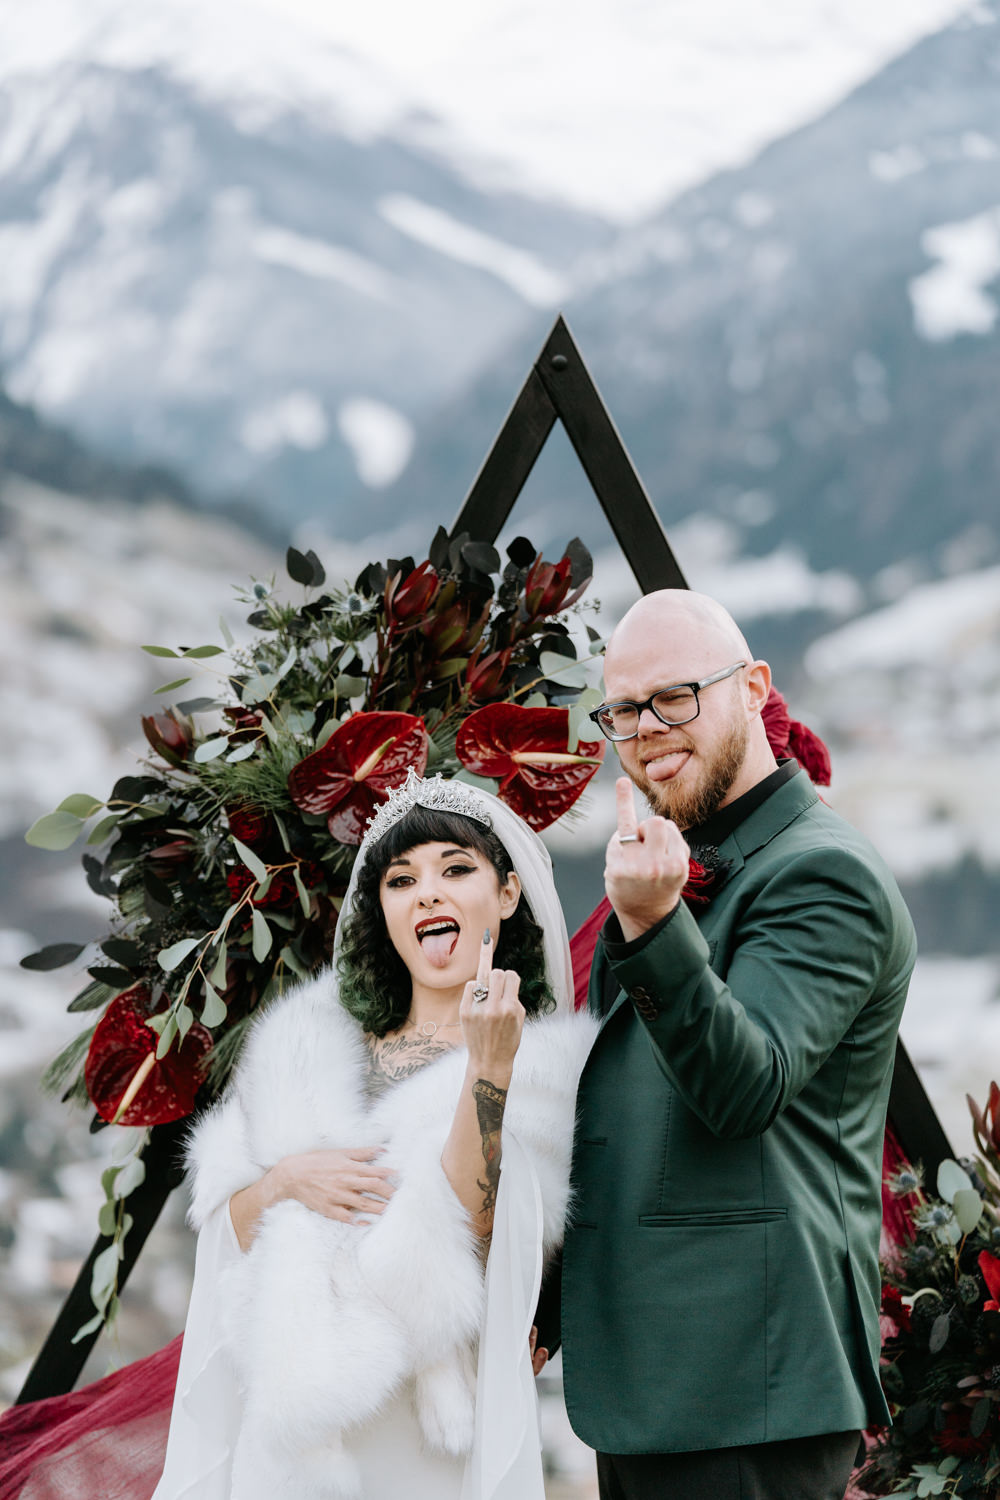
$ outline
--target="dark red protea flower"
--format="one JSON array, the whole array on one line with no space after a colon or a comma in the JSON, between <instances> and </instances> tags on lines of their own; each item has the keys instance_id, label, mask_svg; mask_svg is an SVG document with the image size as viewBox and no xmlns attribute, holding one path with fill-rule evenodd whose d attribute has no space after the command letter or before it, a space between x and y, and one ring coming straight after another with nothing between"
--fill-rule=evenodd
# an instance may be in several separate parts
<instances>
[{"instance_id":1,"label":"dark red protea flower","mask_svg":"<svg viewBox=\"0 0 1000 1500\"><path fill-rule=\"evenodd\" d=\"M305 812L327 815L328 830L339 843L359 846L367 823L378 805L386 800L389 791L403 783L410 768L422 776L427 764L429 741L423 720L411 714L377 711L354 713L334 732L324 746L297 764L289 775L288 788L292 801Z\"/></svg>"},{"instance_id":2,"label":"dark red protea flower","mask_svg":"<svg viewBox=\"0 0 1000 1500\"><path fill-rule=\"evenodd\" d=\"M577 752L568 752L569 712L567 708L529 708L507 703L485 705L468 716L458 731L455 754L465 767L476 775L499 779L498 795L535 830L544 829L559 818L577 800L604 757L604 741L581 743Z\"/></svg>"},{"instance_id":3,"label":"dark red protea flower","mask_svg":"<svg viewBox=\"0 0 1000 1500\"><path fill-rule=\"evenodd\" d=\"M1000 1120L997 1115L1000 1110L1000 1087L995 1081L991 1081L986 1108L982 1111L969 1094L965 1097L973 1119L975 1138L984 1155L991 1153L1000 1153Z\"/></svg>"},{"instance_id":4,"label":"dark red protea flower","mask_svg":"<svg viewBox=\"0 0 1000 1500\"><path fill-rule=\"evenodd\" d=\"M229 720L233 727L229 734L230 742L234 744L244 743L264 737L265 733L262 721L262 715L259 710L241 705L226 707L223 711L224 716Z\"/></svg>"},{"instance_id":5,"label":"dark red protea flower","mask_svg":"<svg viewBox=\"0 0 1000 1500\"><path fill-rule=\"evenodd\" d=\"M424 616L433 602L440 586L438 575L429 561L425 561L405 576L400 572L387 580L384 594L386 614L391 624L396 626L405 625Z\"/></svg>"},{"instance_id":6,"label":"dark red protea flower","mask_svg":"<svg viewBox=\"0 0 1000 1500\"><path fill-rule=\"evenodd\" d=\"M86 1060L84 1075L88 1093L101 1119L129 1126L152 1126L187 1116L193 1110L197 1092L206 1075L212 1040L208 1030L195 1021L181 1045L174 1047L162 1060L156 1061L157 1035L145 1022L154 1013L151 993L145 985L137 984L115 996L96 1028ZM119 1108L127 1098L127 1108L118 1116Z\"/></svg>"},{"instance_id":7,"label":"dark red protea flower","mask_svg":"<svg viewBox=\"0 0 1000 1500\"><path fill-rule=\"evenodd\" d=\"M164 713L143 717L141 721L144 733L151 747L168 763L178 767L184 764L193 743L193 727L190 720L182 715L178 716L172 708Z\"/></svg>"},{"instance_id":8,"label":"dark red protea flower","mask_svg":"<svg viewBox=\"0 0 1000 1500\"><path fill-rule=\"evenodd\" d=\"M495 697L502 691L511 659L511 650L508 648L481 656L481 645L470 659L466 672L466 679L471 699L488 700Z\"/></svg>"},{"instance_id":9,"label":"dark red protea flower","mask_svg":"<svg viewBox=\"0 0 1000 1500\"><path fill-rule=\"evenodd\" d=\"M828 749L823 741L805 725L789 716L786 699L773 685L762 713L762 719L771 749L776 758L792 757L798 761L815 785L829 786L831 782L832 768Z\"/></svg>"},{"instance_id":10,"label":"dark red protea flower","mask_svg":"<svg viewBox=\"0 0 1000 1500\"><path fill-rule=\"evenodd\" d=\"M540 552L529 569L526 577L524 608L529 619L537 620L568 608L580 598L588 585L589 579L575 591L572 591L572 563L568 554L555 564L545 563Z\"/></svg>"}]
</instances>

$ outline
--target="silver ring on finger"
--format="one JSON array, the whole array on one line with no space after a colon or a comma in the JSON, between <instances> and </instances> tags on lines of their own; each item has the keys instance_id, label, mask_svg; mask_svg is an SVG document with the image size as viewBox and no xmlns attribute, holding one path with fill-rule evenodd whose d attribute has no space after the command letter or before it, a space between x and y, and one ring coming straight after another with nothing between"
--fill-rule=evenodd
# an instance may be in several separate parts
<instances>
[{"instance_id":1,"label":"silver ring on finger","mask_svg":"<svg viewBox=\"0 0 1000 1500\"><path fill-rule=\"evenodd\" d=\"M638 833L618 834L618 840L620 844L628 844L641 841Z\"/></svg>"},{"instance_id":2,"label":"silver ring on finger","mask_svg":"<svg viewBox=\"0 0 1000 1500\"><path fill-rule=\"evenodd\" d=\"M475 1003L483 1003L488 997L489 991L488 987L482 984L477 984L472 991L472 998Z\"/></svg>"}]
</instances>

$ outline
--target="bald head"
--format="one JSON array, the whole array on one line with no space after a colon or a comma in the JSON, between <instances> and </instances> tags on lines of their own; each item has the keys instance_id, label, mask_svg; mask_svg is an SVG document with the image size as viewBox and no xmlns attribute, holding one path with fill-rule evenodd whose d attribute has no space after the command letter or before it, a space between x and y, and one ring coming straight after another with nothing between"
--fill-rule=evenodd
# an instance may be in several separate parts
<instances>
[{"instance_id":1,"label":"bald head","mask_svg":"<svg viewBox=\"0 0 1000 1500\"><path fill-rule=\"evenodd\" d=\"M613 632L606 649L604 678L607 701L643 704L667 688L709 680L693 702L695 715L676 723L666 722L648 706L641 711L636 736L615 743L622 768L645 794L654 810L675 820L682 829L698 825L716 809L739 796L774 770L776 763L768 743L761 715L771 685L768 664L754 660L744 636L729 613L715 599L686 590L663 590L645 596L631 608Z\"/></svg>"},{"instance_id":2,"label":"bald head","mask_svg":"<svg viewBox=\"0 0 1000 1500\"><path fill-rule=\"evenodd\" d=\"M709 596L688 590L668 589L645 595L626 614L610 636L605 659L605 679L610 695L620 696L619 688L610 686L618 671L628 672L632 663L647 656L651 647L677 668L681 677L671 676L665 680L697 679L736 660L754 660L745 639L733 618L723 606Z\"/></svg>"}]
</instances>

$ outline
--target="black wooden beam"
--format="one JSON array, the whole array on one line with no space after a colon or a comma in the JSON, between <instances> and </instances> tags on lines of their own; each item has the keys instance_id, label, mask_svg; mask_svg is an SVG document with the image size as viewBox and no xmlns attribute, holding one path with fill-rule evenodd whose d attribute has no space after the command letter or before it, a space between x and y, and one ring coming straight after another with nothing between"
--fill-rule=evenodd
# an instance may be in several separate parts
<instances>
[{"instance_id":1,"label":"black wooden beam","mask_svg":"<svg viewBox=\"0 0 1000 1500\"><path fill-rule=\"evenodd\" d=\"M911 1164L922 1164L929 1189L934 1192L938 1166L944 1158L954 1157L954 1152L903 1042L897 1038L896 1055L888 1109L889 1118L903 1154Z\"/></svg>"},{"instance_id":2,"label":"black wooden beam","mask_svg":"<svg viewBox=\"0 0 1000 1500\"><path fill-rule=\"evenodd\" d=\"M112 1241L103 1235L97 1239L30 1370L15 1404L22 1404L71 1391L103 1327L99 1327L74 1345L75 1332L93 1318L95 1310L89 1293L95 1259ZM119 1267L118 1290L122 1290L171 1191L183 1178L181 1139L190 1121L182 1120L154 1128L142 1156L146 1169L145 1179L127 1198L125 1207L134 1220L124 1242L124 1255Z\"/></svg>"},{"instance_id":3,"label":"black wooden beam","mask_svg":"<svg viewBox=\"0 0 1000 1500\"><path fill-rule=\"evenodd\" d=\"M478 539L496 541L558 417L562 424L643 593L666 587L688 587L653 506L563 317L559 316L508 415L452 527L452 536L465 531Z\"/></svg>"}]
</instances>

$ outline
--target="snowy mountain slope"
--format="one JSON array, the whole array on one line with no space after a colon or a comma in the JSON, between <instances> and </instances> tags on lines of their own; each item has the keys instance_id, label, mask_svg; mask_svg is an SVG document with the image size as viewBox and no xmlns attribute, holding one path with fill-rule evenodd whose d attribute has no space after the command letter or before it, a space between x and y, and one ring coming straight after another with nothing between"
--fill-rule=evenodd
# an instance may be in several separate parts
<instances>
[{"instance_id":1,"label":"snowy mountain slope","mask_svg":"<svg viewBox=\"0 0 1000 1500\"><path fill-rule=\"evenodd\" d=\"M13 24L13 43L0 62L0 362L8 389L124 459L170 463L203 492L250 494L290 522L358 492L392 477L408 456L413 424L472 375L515 331L560 297L574 259L608 238L601 220L512 194L479 190L440 155L410 143L412 120L404 96L371 67L265 18L247 26L240 7L96 5L94 12L47 0Z\"/></svg>"},{"instance_id":2,"label":"snowy mountain slope","mask_svg":"<svg viewBox=\"0 0 1000 1500\"><path fill-rule=\"evenodd\" d=\"M847 573L876 604L922 577L982 566L996 556L1000 426L995 418L1000 359L997 277L1000 266L1000 26L994 2L912 49L817 122L770 147L747 168L715 177L621 240L606 254L594 288L567 307L568 320L668 527L695 513L734 557L797 556L806 574ZM540 344L523 337L417 448L400 490L420 509L458 463L470 478ZM560 534L577 505L583 477L569 463L547 469L549 530ZM769 613L777 598L762 567L757 597L733 597L746 617ZM813 630L823 629L824 596L816 585ZM692 583L704 579L687 560Z\"/></svg>"}]
</instances>

